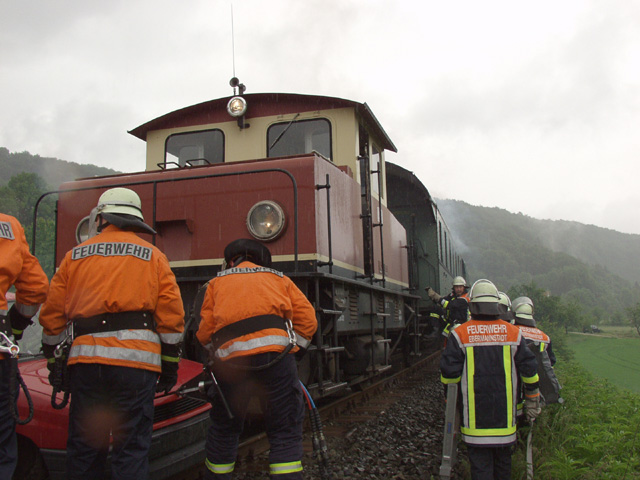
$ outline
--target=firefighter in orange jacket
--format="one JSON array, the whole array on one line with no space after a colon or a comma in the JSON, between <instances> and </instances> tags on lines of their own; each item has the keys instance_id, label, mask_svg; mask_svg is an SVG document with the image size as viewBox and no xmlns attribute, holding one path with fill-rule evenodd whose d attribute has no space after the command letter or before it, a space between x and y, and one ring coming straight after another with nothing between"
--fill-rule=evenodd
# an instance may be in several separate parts
<instances>
[{"instance_id":1,"label":"firefighter in orange jacket","mask_svg":"<svg viewBox=\"0 0 640 480\"><path fill-rule=\"evenodd\" d=\"M111 479L140 479L148 477L148 454L153 424L153 402L156 391L168 392L176 384L181 341L184 325L184 311L179 289L166 257L158 248L138 237L136 233L156 233L144 222L140 199L136 193L127 188L113 188L103 193L91 216L96 218L98 234L77 246L67 253L51 283L50 293L39 317L43 328L43 350L52 365L54 348L66 339L69 325L73 325L73 341L68 358L71 399L67 448L67 475L72 479L104 478L111 430L113 438L111 456ZM52 384L59 380L53 372L49 377Z\"/></svg>"},{"instance_id":2,"label":"firefighter in orange jacket","mask_svg":"<svg viewBox=\"0 0 640 480\"><path fill-rule=\"evenodd\" d=\"M302 426L304 411L302 394L293 353L306 350L317 328L315 310L308 300L290 279L278 271L271 269L271 255L267 247L254 240L240 239L230 243L225 249L224 255L228 268L222 271L208 285L201 311L201 324L196 336L213 358L213 370L217 375L222 392L230 405L234 418L229 417L219 396L212 399L211 423L206 444L207 479L230 479L235 465L238 441L250 397L257 387L266 401L265 420L267 433L271 447L269 456L270 478L282 480L302 479Z\"/></svg>"},{"instance_id":3,"label":"firefighter in orange jacket","mask_svg":"<svg viewBox=\"0 0 640 480\"><path fill-rule=\"evenodd\" d=\"M38 261L29 251L23 228L16 218L0 213L0 346L8 347L12 344L11 335L16 341L22 338L23 330L32 323L32 318L46 298L49 282ZM17 463L17 441L15 431L16 422L12 414L12 402L17 401L17 392L10 392L10 375L16 375L17 358L10 358L9 354L0 353L0 479L11 479ZM16 301L9 310L6 295L12 284L16 289Z\"/></svg>"},{"instance_id":4,"label":"firefighter in orange jacket","mask_svg":"<svg viewBox=\"0 0 640 480\"><path fill-rule=\"evenodd\" d=\"M441 378L444 384L461 383L462 411L461 429L462 439L466 443L471 469L471 477L475 480L496 479L509 479L511 470L511 447L516 441L516 391L519 377L524 383L526 416L533 421L540 412L537 366L535 357L526 344L525 339L517 327L500 319L499 294L494 284L487 279L476 281L470 290L470 304L471 320L462 324L452 331L440 362Z\"/></svg>"}]
</instances>

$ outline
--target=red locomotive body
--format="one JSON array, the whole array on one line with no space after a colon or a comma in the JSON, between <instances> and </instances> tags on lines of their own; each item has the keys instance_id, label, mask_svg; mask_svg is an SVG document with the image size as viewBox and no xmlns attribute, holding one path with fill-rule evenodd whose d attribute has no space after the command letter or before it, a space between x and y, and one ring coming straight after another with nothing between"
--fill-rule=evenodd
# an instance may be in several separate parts
<instances>
[{"instance_id":1,"label":"red locomotive body","mask_svg":"<svg viewBox=\"0 0 640 480\"><path fill-rule=\"evenodd\" d=\"M67 183L61 188L59 204L57 257L61 258L76 242L76 226L87 214L87 205L94 205L103 191L116 185L133 187L140 196L146 219L158 233L155 243L168 257L179 277L182 269L221 265L224 247L232 239L248 236L246 218L251 207L260 201L271 200L281 206L287 219L286 232L268 244L275 264L286 263L285 271L295 271L296 252L299 272L316 271L318 262L326 262L331 252L334 264L360 274L364 274L364 261L361 243L352 240L362 237L360 187L346 172L315 153L302 156L270 159L96 178ZM400 248L406 241L404 229L383 205L383 222L389 227L384 230L384 244L396 246L388 249L384 268L387 281L396 286L408 286L407 259ZM331 215L333 238L329 239L327 232L329 217L326 207L326 193L316 187L326 182L327 174L331 180L331 194L337 195ZM380 237L374 236L374 248L380 250ZM379 259L376 273L382 274L382 265ZM147 240L154 241L150 235Z\"/></svg>"}]
</instances>

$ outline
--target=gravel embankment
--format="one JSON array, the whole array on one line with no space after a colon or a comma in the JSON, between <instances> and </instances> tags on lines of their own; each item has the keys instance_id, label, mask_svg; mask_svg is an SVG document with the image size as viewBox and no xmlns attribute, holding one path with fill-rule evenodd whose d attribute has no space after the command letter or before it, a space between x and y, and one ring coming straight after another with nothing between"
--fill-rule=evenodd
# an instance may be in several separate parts
<instances>
[{"instance_id":1,"label":"gravel embankment","mask_svg":"<svg viewBox=\"0 0 640 480\"><path fill-rule=\"evenodd\" d=\"M414 382L413 387L382 412L376 411L375 417L365 422L358 423L345 434L329 434L340 430L341 419L325 422L324 429L327 440L331 470L333 480L351 479L374 480L421 480L438 479L444 422L444 404L442 387L437 373L431 372L424 375L424 381ZM325 480L309 451L304 458L304 479ZM260 473L256 472L235 473L234 480L248 480L268 478L266 471ZM454 478L462 478L457 472ZM304 434L307 440L309 434Z\"/></svg>"}]
</instances>

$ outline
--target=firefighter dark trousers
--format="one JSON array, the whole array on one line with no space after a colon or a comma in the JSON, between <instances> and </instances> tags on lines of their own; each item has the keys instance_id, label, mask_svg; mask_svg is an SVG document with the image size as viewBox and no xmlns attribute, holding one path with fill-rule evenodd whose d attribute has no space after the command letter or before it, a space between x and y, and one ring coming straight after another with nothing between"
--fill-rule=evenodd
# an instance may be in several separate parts
<instances>
[{"instance_id":1,"label":"firefighter dark trousers","mask_svg":"<svg viewBox=\"0 0 640 480\"><path fill-rule=\"evenodd\" d=\"M106 462L109 449L110 430L113 438L111 457L111 480L136 480L149 478L148 459L153 423L155 388L158 376L155 372L135 368L94 364L76 364L70 367L71 398L69 420L69 433L67 445L67 468L68 478L73 480L101 479L106 478Z\"/></svg>"},{"instance_id":2,"label":"firefighter dark trousers","mask_svg":"<svg viewBox=\"0 0 640 480\"><path fill-rule=\"evenodd\" d=\"M471 475L472 480L511 480L511 458L513 449L512 446L500 447L476 447L467 444L469 461L470 461Z\"/></svg>"},{"instance_id":3,"label":"firefighter dark trousers","mask_svg":"<svg viewBox=\"0 0 640 480\"><path fill-rule=\"evenodd\" d=\"M218 376L218 381L234 415L233 421L229 418L218 395L213 398L211 413L212 424L209 428L206 445L206 480L231 480L235 464L239 437L242 431L250 397L257 395L263 407L266 431L270 445L269 463L270 467L270 479L275 480L302 480L302 426L304 415L303 398L298 376L294 355L288 354L280 361L264 370L254 372L227 367L224 362L219 362L215 371L222 370L226 372ZM266 365L278 355L275 353L265 353L243 358L251 366Z\"/></svg>"},{"instance_id":4,"label":"firefighter dark trousers","mask_svg":"<svg viewBox=\"0 0 640 480\"><path fill-rule=\"evenodd\" d=\"M17 463L17 439L15 430L16 426L16 422L11 413L11 397L9 385L10 367L11 362L7 359L0 359L0 479L11 479Z\"/></svg>"}]
</instances>

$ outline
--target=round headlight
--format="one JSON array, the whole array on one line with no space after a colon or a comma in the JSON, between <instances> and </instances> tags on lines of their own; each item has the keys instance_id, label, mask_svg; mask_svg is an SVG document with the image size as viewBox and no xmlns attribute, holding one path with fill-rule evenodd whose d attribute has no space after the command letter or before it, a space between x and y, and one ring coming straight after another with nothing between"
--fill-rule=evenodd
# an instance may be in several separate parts
<instances>
[{"instance_id":1,"label":"round headlight","mask_svg":"<svg viewBox=\"0 0 640 480\"><path fill-rule=\"evenodd\" d=\"M276 203L272 201L261 201L254 205L250 210L247 216L247 227L252 236L263 241L269 241L278 237L283 230L285 225L285 217L283 209Z\"/></svg>"},{"instance_id":2,"label":"round headlight","mask_svg":"<svg viewBox=\"0 0 640 480\"><path fill-rule=\"evenodd\" d=\"M233 117L239 117L243 116L246 112L247 108L247 104L244 98L240 97L232 97L228 103L227 108L227 112Z\"/></svg>"},{"instance_id":3,"label":"round headlight","mask_svg":"<svg viewBox=\"0 0 640 480\"><path fill-rule=\"evenodd\" d=\"M89 229L90 215L82 219L77 225L75 235L77 243L79 244L85 241L89 238L90 234Z\"/></svg>"}]
</instances>

